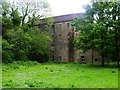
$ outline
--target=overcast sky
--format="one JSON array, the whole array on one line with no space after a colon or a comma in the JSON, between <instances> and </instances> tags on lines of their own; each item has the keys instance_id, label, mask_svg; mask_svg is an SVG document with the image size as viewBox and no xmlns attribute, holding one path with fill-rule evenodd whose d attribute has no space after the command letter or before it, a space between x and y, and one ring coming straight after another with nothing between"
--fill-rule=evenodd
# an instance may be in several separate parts
<instances>
[{"instance_id":1,"label":"overcast sky","mask_svg":"<svg viewBox=\"0 0 120 90\"><path fill-rule=\"evenodd\" d=\"M68 14L75 13L80 13L85 11L82 7L90 2L90 0L47 0L50 5L50 6L52 10L53 15L55 16Z\"/></svg>"},{"instance_id":2,"label":"overcast sky","mask_svg":"<svg viewBox=\"0 0 120 90\"><path fill-rule=\"evenodd\" d=\"M85 5L89 3L91 1L89 0L47 0L49 3L52 10L53 15L55 16L68 14L75 13L80 13L86 11L83 9L83 5Z\"/></svg>"},{"instance_id":3,"label":"overcast sky","mask_svg":"<svg viewBox=\"0 0 120 90\"><path fill-rule=\"evenodd\" d=\"M86 4L90 3L91 0L44 0L48 2L50 6L52 11L52 15L55 16L69 14L76 13L80 13L86 11L83 9L83 5L88 5ZM21 2L30 1L29 0L9 0L7 1L11 1L14 2L12 1ZM30 0L31 1L34 1L32 2L37 1L42 1L40 0Z\"/></svg>"}]
</instances>

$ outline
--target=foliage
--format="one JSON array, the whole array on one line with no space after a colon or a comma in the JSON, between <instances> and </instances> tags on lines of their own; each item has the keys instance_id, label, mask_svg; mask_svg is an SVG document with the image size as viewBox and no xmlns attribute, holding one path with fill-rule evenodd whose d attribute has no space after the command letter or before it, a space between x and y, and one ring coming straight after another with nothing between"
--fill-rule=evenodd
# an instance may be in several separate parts
<instances>
[{"instance_id":1,"label":"foliage","mask_svg":"<svg viewBox=\"0 0 120 90\"><path fill-rule=\"evenodd\" d=\"M84 51L86 51L90 49L93 50L98 51L102 58L102 66L104 66L104 62L105 58L111 60L116 60L119 65L120 54L119 50L120 44L119 45L120 40L118 39L120 35L119 24L120 20L119 16L120 16L119 10L120 2L92 2L91 5L87 5L86 8L86 12L84 16L85 16L84 18L80 19L76 18L73 22L72 24L75 28L75 30L80 32L80 36L74 41L75 45L80 49Z\"/></svg>"},{"instance_id":2,"label":"foliage","mask_svg":"<svg viewBox=\"0 0 120 90\"><path fill-rule=\"evenodd\" d=\"M2 84L3 88L117 88L118 86L118 70L117 68L107 67L103 68L99 66L101 65L82 64L76 63L57 64L53 63L50 64L46 63L40 64L40 63L28 61L26 62L18 61L20 62L15 62L11 64L3 64L2 69L3 67L2 72L3 76L2 77ZM88 82L89 81L91 82Z\"/></svg>"},{"instance_id":3,"label":"foliage","mask_svg":"<svg viewBox=\"0 0 120 90\"><path fill-rule=\"evenodd\" d=\"M5 40L2 40L2 50L3 48L2 52L2 56L3 54L2 58L4 61L2 62L6 62L6 63L14 61L13 60L13 54L11 50L13 46L13 45L9 43Z\"/></svg>"},{"instance_id":4,"label":"foliage","mask_svg":"<svg viewBox=\"0 0 120 90\"><path fill-rule=\"evenodd\" d=\"M49 56L50 50L48 46L50 40L51 40L48 34L48 33L43 32L43 33L34 32L34 34L32 31L31 38L32 38L31 42L31 46L32 46L29 53L29 59L33 61L36 60L39 62L46 62L48 60Z\"/></svg>"},{"instance_id":5,"label":"foliage","mask_svg":"<svg viewBox=\"0 0 120 90\"><path fill-rule=\"evenodd\" d=\"M2 36L0 36L0 53L2 53Z\"/></svg>"},{"instance_id":6,"label":"foliage","mask_svg":"<svg viewBox=\"0 0 120 90\"><path fill-rule=\"evenodd\" d=\"M13 3L13 4L2 1L2 33L3 31L2 35L3 41L2 40L3 52L3 62L7 63L19 60L28 60L28 59L32 60L36 60L40 62L48 61L49 51L48 45L51 39L50 38L48 33L49 31L49 27L52 22L52 18L48 18L45 20L46 26L38 27L39 24L42 23L42 20L39 20L44 17L37 14L39 13L36 13L41 11L37 10L30 5L33 4L29 2L25 2L23 5L19 5L18 3L18 6ZM43 12L44 11L40 12L43 13L40 15L44 15L45 13L46 17L48 12L50 13L49 8L48 6L45 7L45 3L47 4L47 2L46 2L41 2L42 5L44 3L43 8L42 6L38 6L42 8L40 9L46 10ZM23 10L23 7L27 7L25 8ZM31 10L31 14L30 12Z\"/></svg>"}]
</instances>

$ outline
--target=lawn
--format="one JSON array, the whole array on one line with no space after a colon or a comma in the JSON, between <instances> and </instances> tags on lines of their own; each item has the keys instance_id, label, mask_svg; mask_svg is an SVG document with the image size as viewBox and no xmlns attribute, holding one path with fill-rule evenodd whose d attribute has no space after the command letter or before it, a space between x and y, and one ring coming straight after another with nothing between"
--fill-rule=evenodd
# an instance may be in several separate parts
<instances>
[{"instance_id":1,"label":"lawn","mask_svg":"<svg viewBox=\"0 0 120 90\"><path fill-rule=\"evenodd\" d=\"M53 63L45 63L41 64L36 62L16 62L18 63L7 64L3 64L2 69L2 87L5 88L117 88L118 86L118 69L116 68L111 68L109 67L103 68L96 65L85 64L73 63L59 63L61 64Z\"/></svg>"}]
</instances>

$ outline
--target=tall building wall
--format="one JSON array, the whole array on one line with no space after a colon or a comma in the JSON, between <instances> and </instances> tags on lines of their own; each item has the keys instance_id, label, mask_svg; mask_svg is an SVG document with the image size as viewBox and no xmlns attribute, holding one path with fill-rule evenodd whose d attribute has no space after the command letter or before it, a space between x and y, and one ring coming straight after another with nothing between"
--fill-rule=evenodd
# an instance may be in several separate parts
<instances>
[{"instance_id":1,"label":"tall building wall","mask_svg":"<svg viewBox=\"0 0 120 90\"><path fill-rule=\"evenodd\" d=\"M82 53L84 52L79 52L81 51L74 47L74 45L72 43L74 39L75 38L79 36L81 34L78 32L74 32L74 28L71 25L71 23L75 17L83 18L83 14L79 13L81 14L73 14L60 16L54 17L54 21L55 19L54 23L51 28L50 33L50 34L53 39L51 43L50 42L51 52L50 56L51 60L55 61L68 62L72 61L77 62L96 62L96 60L99 61L101 61L97 58L99 58L99 55L94 51L93 53L92 50L87 50L89 51Z\"/></svg>"},{"instance_id":2,"label":"tall building wall","mask_svg":"<svg viewBox=\"0 0 120 90\"><path fill-rule=\"evenodd\" d=\"M54 55L54 60L63 61L61 62L76 61L80 61L80 53L78 49L76 49L72 43L74 39L75 35L74 34L74 30L72 26L71 27L71 22L73 21L63 21L65 22L60 22L54 23L54 28L52 28L53 30L52 37L53 35L53 44L52 44L53 46L51 47L54 53L52 53L51 57L52 55L52 59Z\"/></svg>"},{"instance_id":3,"label":"tall building wall","mask_svg":"<svg viewBox=\"0 0 120 90\"><path fill-rule=\"evenodd\" d=\"M72 28L69 21L67 22L63 22L55 23L55 34L54 32L55 36L54 39L55 37L55 43L54 41L55 44L54 49L56 53L54 57L58 60L61 61L65 62L63 61L69 61L69 56L68 58L69 54L69 51L68 53L69 49L69 44L68 46L69 42L68 38L70 37L68 35L71 31L72 33Z\"/></svg>"}]
</instances>

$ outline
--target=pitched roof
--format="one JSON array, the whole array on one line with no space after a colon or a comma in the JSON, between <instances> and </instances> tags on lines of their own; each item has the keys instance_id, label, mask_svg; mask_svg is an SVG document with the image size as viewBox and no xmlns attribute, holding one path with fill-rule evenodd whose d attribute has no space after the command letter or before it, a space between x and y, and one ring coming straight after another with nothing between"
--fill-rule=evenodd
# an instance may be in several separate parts
<instances>
[{"instance_id":1,"label":"pitched roof","mask_svg":"<svg viewBox=\"0 0 120 90\"><path fill-rule=\"evenodd\" d=\"M52 17L54 18L54 22L57 23L58 22L71 21L76 17L83 18L84 16L84 14L82 13L77 13L73 14L70 14L58 16Z\"/></svg>"}]
</instances>

